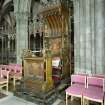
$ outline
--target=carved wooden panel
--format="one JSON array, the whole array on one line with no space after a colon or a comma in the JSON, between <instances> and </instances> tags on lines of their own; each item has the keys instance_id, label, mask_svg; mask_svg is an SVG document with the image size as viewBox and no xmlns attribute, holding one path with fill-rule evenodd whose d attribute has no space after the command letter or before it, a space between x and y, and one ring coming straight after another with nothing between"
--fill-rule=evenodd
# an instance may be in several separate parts
<instances>
[{"instance_id":1,"label":"carved wooden panel","mask_svg":"<svg viewBox=\"0 0 105 105\"><path fill-rule=\"evenodd\" d=\"M24 77L28 77L26 78L30 77L34 77L42 79L44 79L44 62L43 58L25 58L24 61Z\"/></svg>"},{"instance_id":2,"label":"carved wooden panel","mask_svg":"<svg viewBox=\"0 0 105 105\"><path fill-rule=\"evenodd\" d=\"M52 39L51 46L50 48L53 53L59 53L61 48L61 39L59 38L57 38L53 40Z\"/></svg>"}]
</instances>

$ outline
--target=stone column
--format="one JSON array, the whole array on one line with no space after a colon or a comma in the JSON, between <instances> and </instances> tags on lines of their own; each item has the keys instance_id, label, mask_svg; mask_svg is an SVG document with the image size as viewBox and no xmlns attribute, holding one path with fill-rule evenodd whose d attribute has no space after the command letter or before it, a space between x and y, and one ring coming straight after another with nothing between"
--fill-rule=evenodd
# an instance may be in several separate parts
<instances>
[{"instance_id":1,"label":"stone column","mask_svg":"<svg viewBox=\"0 0 105 105\"><path fill-rule=\"evenodd\" d=\"M80 9L79 7L80 11L80 27L79 25L80 29L80 35L79 33L80 39L80 70L78 70L82 73L85 73L86 72L85 67L86 69L86 24L85 26L86 22L85 24L85 18L86 14L84 13L86 13L85 9L86 11L85 5L85 1L87 0L79 0L80 4Z\"/></svg>"},{"instance_id":2,"label":"stone column","mask_svg":"<svg viewBox=\"0 0 105 105\"><path fill-rule=\"evenodd\" d=\"M80 14L80 9L79 11L80 4L78 0L74 0L73 2L74 8L74 68L75 66L74 71L75 73L79 73L80 69L80 35L79 37L80 33L80 26L79 28L80 24L80 21L79 23L80 20L79 21Z\"/></svg>"},{"instance_id":3,"label":"stone column","mask_svg":"<svg viewBox=\"0 0 105 105\"><path fill-rule=\"evenodd\" d=\"M86 37L85 41L86 47L86 70L85 70L87 74L91 74L92 72L92 38L91 25L91 11L90 11L92 7L91 8L90 2L91 4L91 0L85 0L85 8L86 10L84 19L85 18L86 19L85 22L86 20L85 24L86 24L84 32L85 30L86 32Z\"/></svg>"},{"instance_id":4,"label":"stone column","mask_svg":"<svg viewBox=\"0 0 105 105\"><path fill-rule=\"evenodd\" d=\"M8 65L10 62L10 36L8 34Z\"/></svg>"},{"instance_id":5,"label":"stone column","mask_svg":"<svg viewBox=\"0 0 105 105\"><path fill-rule=\"evenodd\" d=\"M16 45L16 49L17 63L20 63L21 65L22 61L21 57L23 49L28 49L28 16L30 12L31 0L13 0L14 4L14 11L16 18L16 41L17 39Z\"/></svg>"},{"instance_id":6,"label":"stone column","mask_svg":"<svg viewBox=\"0 0 105 105\"><path fill-rule=\"evenodd\" d=\"M86 71L85 67L86 69L86 28L85 23L86 25L85 20L86 13L85 15L86 11L85 4L85 0L76 0L72 1L74 2L74 50L75 58L74 56L75 62L75 73L85 73Z\"/></svg>"},{"instance_id":7,"label":"stone column","mask_svg":"<svg viewBox=\"0 0 105 105\"><path fill-rule=\"evenodd\" d=\"M85 72L89 74L94 73L100 74L104 74L105 72L105 38L105 19L105 11L104 13L105 7L105 1L103 0L74 0L74 21L74 37L75 59L75 70L76 74L77 72L81 73L80 72L84 73ZM80 23L76 23L77 20ZM78 57L79 59L79 60L77 59Z\"/></svg>"},{"instance_id":8,"label":"stone column","mask_svg":"<svg viewBox=\"0 0 105 105\"><path fill-rule=\"evenodd\" d=\"M95 39L96 42L95 43L96 47L95 45L96 53L96 73L101 74L105 73L105 28L104 30L105 26L105 11L104 13L105 9L105 1L103 0L95 0L95 33L96 41Z\"/></svg>"},{"instance_id":9,"label":"stone column","mask_svg":"<svg viewBox=\"0 0 105 105\"><path fill-rule=\"evenodd\" d=\"M4 55L4 37L2 37L2 60L1 58L2 62L3 65L4 61L4 59L3 61Z\"/></svg>"},{"instance_id":10,"label":"stone column","mask_svg":"<svg viewBox=\"0 0 105 105\"><path fill-rule=\"evenodd\" d=\"M17 23L16 26L17 24L16 31L17 36L16 34L17 44L16 43L17 52L16 50L17 54L16 52L17 58L17 63L20 63L21 65L22 61L21 57L23 49L28 49L28 13L26 12L22 13L24 12L19 12L21 13L16 13L16 19Z\"/></svg>"},{"instance_id":11,"label":"stone column","mask_svg":"<svg viewBox=\"0 0 105 105\"><path fill-rule=\"evenodd\" d=\"M75 39L74 38L75 45L74 43L75 55L75 72L88 73L88 74L95 73L95 44L94 27L94 0L76 0L72 1L74 2L74 21L75 19L74 24L74 37ZM77 62L77 58L79 58L78 63ZM78 64L79 66L76 65ZM78 12L78 16L77 14ZM78 67L78 71L77 69Z\"/></svg>"},{"instance_id":12,"label":"stone column","mask_svg":"<svg viewBox=\"0 0 105 105\"><path fill-rule=\"evenodd\" d=\"M95 53L96 52L95 49L95 29L94 31L95 27L94 29L95 25L95 20L94 22L95 15L94 10L95 12L95 7L94 3L95 5L95 0L90 0L90 8L91 6L90 10L91 12L90 13L91 19L90 17L91 31L91 41L92 39L91 44L91 61L92 59L91 64L91 69L92 69L91 73L94 74L96 73L96 69L95 62L96 62Z\"/></svg>"}]
</instances>

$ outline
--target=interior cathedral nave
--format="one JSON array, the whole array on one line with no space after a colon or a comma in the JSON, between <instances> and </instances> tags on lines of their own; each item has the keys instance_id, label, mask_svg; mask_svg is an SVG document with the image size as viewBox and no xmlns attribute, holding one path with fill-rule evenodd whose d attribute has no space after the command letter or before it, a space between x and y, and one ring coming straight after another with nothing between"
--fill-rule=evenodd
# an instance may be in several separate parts
<instances>
[{"instance_id":1,"label":"interior cathedral nave","mask_svg":"<svg viewBox=\"0 0 105 105\"><path fill-rule=\"evenodd\" d=\"M15 105L26 105L30 104L35 105L86 105L92 104L95 105L97 102L105 105L105 97L104 93L105 85L105 56L105 40L104 36L105 32L105 0L0 0L0 92L1 100L7 98L7 99L0 101L2 105L10 105L11 103Z\"/></svg>"}]
</instances>

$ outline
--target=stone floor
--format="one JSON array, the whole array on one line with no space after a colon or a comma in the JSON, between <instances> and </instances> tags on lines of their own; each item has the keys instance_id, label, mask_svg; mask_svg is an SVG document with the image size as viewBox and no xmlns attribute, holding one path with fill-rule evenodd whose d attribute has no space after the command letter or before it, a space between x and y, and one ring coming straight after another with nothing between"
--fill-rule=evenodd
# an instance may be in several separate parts
<instances>
[{"instance_id":1,"label":"stone floor","mask_svg":"<svg viewBox=\"0 0 105 105\"><path fill-rule=\"evenodd\" d=\"M76 100L78 99L74 100L71 102L70 101L69 99L68 102L69 100L68 105L81 105L80 102L80 100ZM90 102L89 105L102 105L100 103ZM65 101L61 101L59 105L66 105L66 102Z\"/></svg>"},{"instance_id":2,"label":"stone floor","mask_svg":"<svg viewBox=\"0 0 105 105\"><path fill-rule=\"evenodd\" d=\"M0 101L0 105L36 105L36 104L23 100L17 97L13 96L13 97L6 99L2 101Z\"/></svg>"},{"instance_id":3,"label":"stone floor","mask_svg":"<svg viewBox=\"0 0 105 105\"><path fill-rule=\"evenodd\" d=\"M11 91L9 95L7 95L9 96L3 99L0 99L0 105L39 105L22 99L17 97L13 96L13 93L12 92L14 91ZM68 103L69 101L68 105L80 105L80 101L81 100L77 99L72 102L71 102L69 98ZM58 99L57 99L53 105L66 105L66 102L62 100ZM98 104L94 104L96 103L91 104L90 102L90 105L100 105ZM8 90L11 90L12 89L13 90L13 86L10 87L12 88ZM11 94L11 93L12 93L12 94Z\"/></svg>"},{"instance_id":4,"label":"stone floor","mask_svg":"<svg viewBox=\"0 0 105 105\"><path fill-rule=\"evenodd\" d=\"M22 99L18 97L12 96L7 98L6 98L2 100L0 100L0 105L39 105L34 103L33 103ZM60 101L61 100L57 100L53 105L59 105ZM64 103L64 105L65 105L65 104Z\"/></svg>"},{"instance_id":5,"label":"stone floor","mask_svg":"<svg viewBox=\"0 0 105 105\"><path fill-rule=\"evenodd\" d=\"M27 101L15 96L12 95L14 94L8 93L11 95L7 95L9 96L3 99L0 99L0 105L39 105L28 101ZM59 99L57 99L54 104L51 105L67 105L65 104L66 102ZM77 99L71 102L70 103L70 98L69 101L68 105L80 105L80 100L77 100ZM92 104L91 102L89 105L100 105L97 103L98 104L94 103Z\"/></svg>"},{"instance_id":6,"label":"stone floor","mask_svg":"<svg viewBox=\"0 0 105 105\"><path fill-rule=\"evenodd\" d=\"M1 99L7 96L6 94L0 93L0 99Z\"/></svg>"},{"instance_id":7,"label":"stone floor","mask_svg":"<svg viewBox=\"0 0 105 105\"><path fill-rule=\"evenodd\" d=\"M75 100L72 102L71 103L69 99L68 105L80 105L80 100ZM61 101L59 105L66 105L66 102L65 101Z\"/></svg>"}]
</instances>

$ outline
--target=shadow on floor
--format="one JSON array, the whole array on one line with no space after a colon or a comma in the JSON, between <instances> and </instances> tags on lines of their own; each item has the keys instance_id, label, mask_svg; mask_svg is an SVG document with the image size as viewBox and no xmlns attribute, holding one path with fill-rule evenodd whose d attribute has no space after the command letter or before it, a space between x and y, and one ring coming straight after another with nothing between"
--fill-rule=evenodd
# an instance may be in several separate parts
<instances>
[{"instance_id":1,"label":"shadow on floor","mask_svg":"<svg viewBox=\"0 0 105 105\"><path fill-rule=\"evenodd\" d=\"M71 102L70 103L70 98L68 101L68 105L82 105L80 103L80 99L75 99ZM90 103L89 105L100 105L102 104L98 103L93 102L95 103L91 102ZM58 105L66 105L66 103L67 102L63 101Z\"/></svg>"}]
</instances>

